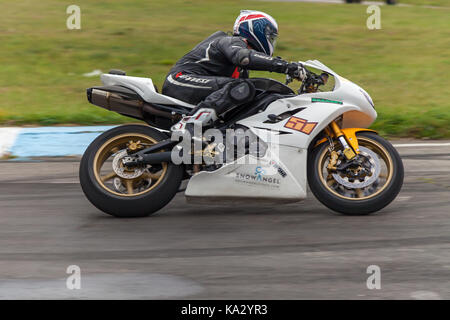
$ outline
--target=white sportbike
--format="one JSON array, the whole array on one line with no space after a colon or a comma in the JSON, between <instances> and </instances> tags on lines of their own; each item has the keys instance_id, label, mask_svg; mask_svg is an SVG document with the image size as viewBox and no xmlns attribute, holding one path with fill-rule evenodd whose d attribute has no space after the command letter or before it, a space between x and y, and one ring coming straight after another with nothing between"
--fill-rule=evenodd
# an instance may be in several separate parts
<instances>
[{"instance_id":1,"label":"white sportbike","mask_svg":"<svg viewBox=\"0 0 450 320\"><path fill-rule=\"evenodd\" d=\"M136 217L149 215L164 207L179 191L185 191L186 198L210 201L223 200L244 200L288 202L299 201L307 197L307 185L319 201L332 210L349 215L364 215L380 210L393 201L400 191L403 181L403 166L400 156L390 143L368 128L377 117L372 99L365 90L316 61L299 62L307 69L307 76L297 93L286 85L293 79L287 77L285 85L272 79L251 78L257 90L254 101L230 110L211 126L223 132L227 142L226 131L241 129L246 132L243 153L204 138L200 150L184 150L184 155L194 156L200 153L202 162L174 164L173 157L174 151L179 152L179 142L170 138L170 128L196 106L158 93L151 79L126 76L123 71L115 70L101 76L102 86L87 89L88 100L93 104L145 122L147 124L135 124L119 126L101 134L87 148L80 165L80 182L85 195L100 210L118 217ZM203 161L208 158L222 159L223 149L240 156L219 162ZM257 140L256 152L251 148Z\"/></svg>"}]
</instances>

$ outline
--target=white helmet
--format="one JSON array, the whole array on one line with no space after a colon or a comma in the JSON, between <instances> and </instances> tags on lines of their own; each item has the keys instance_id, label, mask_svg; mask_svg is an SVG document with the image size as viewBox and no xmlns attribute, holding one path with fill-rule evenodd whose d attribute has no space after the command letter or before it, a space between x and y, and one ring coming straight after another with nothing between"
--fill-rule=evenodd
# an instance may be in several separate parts
<instances>
[{"instance_id":1,"label":"white helmet","mask_svg":"<svg viewBox=\"0 0 450 320\"><path fill-rule=\"evenodd\" d=\"M253 49L266 54L272 56L278 34L278 25L274 18L264 12L249 10L242 10L236 20L233 29L234 35L238 35L248 40Z\"/></svg>"}]
</instances>

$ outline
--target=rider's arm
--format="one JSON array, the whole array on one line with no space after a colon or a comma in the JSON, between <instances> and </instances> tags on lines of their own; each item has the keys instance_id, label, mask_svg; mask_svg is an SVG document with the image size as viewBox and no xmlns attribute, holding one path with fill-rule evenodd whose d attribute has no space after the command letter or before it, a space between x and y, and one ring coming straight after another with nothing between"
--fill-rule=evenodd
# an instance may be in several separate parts
<instances>
[{"instance_id":1,"label":"rider's arm","mask_svg":"<svg viewBox=\"0 0 450 320\"><path fill-rule=\"evenodd\" d=\"M241 38L232 36L234 37L225 37L219 40L216 47L221 51L226 58L235 65L248 70L258 70L282 73L286 73L290 64L286 61L279 58L272 57L248 48L246 42Z\"/></svg>"}]
</instances>

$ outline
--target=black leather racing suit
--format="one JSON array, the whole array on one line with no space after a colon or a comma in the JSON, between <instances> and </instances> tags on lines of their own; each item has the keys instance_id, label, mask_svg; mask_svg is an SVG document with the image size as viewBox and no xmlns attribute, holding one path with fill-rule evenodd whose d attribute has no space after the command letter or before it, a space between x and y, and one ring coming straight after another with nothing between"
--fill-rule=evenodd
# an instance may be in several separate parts
<instances>
[{"instance_id":1,"label":"black leather racing suit","mask_svg":"<svg viewBox=\"0 0 450 320\"><path fill-rule=\"evenodd\" d=\"M176 63L167 76L161 93L192 104L199 104L199 108L214 108L218 116L236 105L237 101L230 96L230 90L243 82L252 87L253 83L244 79L248 78L248 70L260 70L273 72L286 73L289 63L279 58L274 58L249 48L246 41L238 36L230 36L220 31L213 34L199 44ZM254 90L250 88L247 98L238 100L241 104L253 100Z\"/></svg>"}]
</instances>

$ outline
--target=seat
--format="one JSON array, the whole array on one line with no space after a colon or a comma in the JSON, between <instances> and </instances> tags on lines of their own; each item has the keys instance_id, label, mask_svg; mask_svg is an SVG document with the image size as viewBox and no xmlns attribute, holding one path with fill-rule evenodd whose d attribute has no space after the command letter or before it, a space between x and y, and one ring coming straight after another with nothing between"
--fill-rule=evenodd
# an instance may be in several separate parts
<instances>
[{"instance_id":1,"label":"seat","mask_svg":"<svg viewBox=\"0 0 450 320\"><path fill-rule=\"evenodd\" d=\"M123 86L129 88L133 90L141 96L143 100L149 103L157 104L170 105L177 105L192 109L196 106L171 97L158 93L156 90L152 80L149 78L135 77L122 75L112 74L101 74L101 80L104 85L116 85Z\"/></svg>"}]
</instances>

